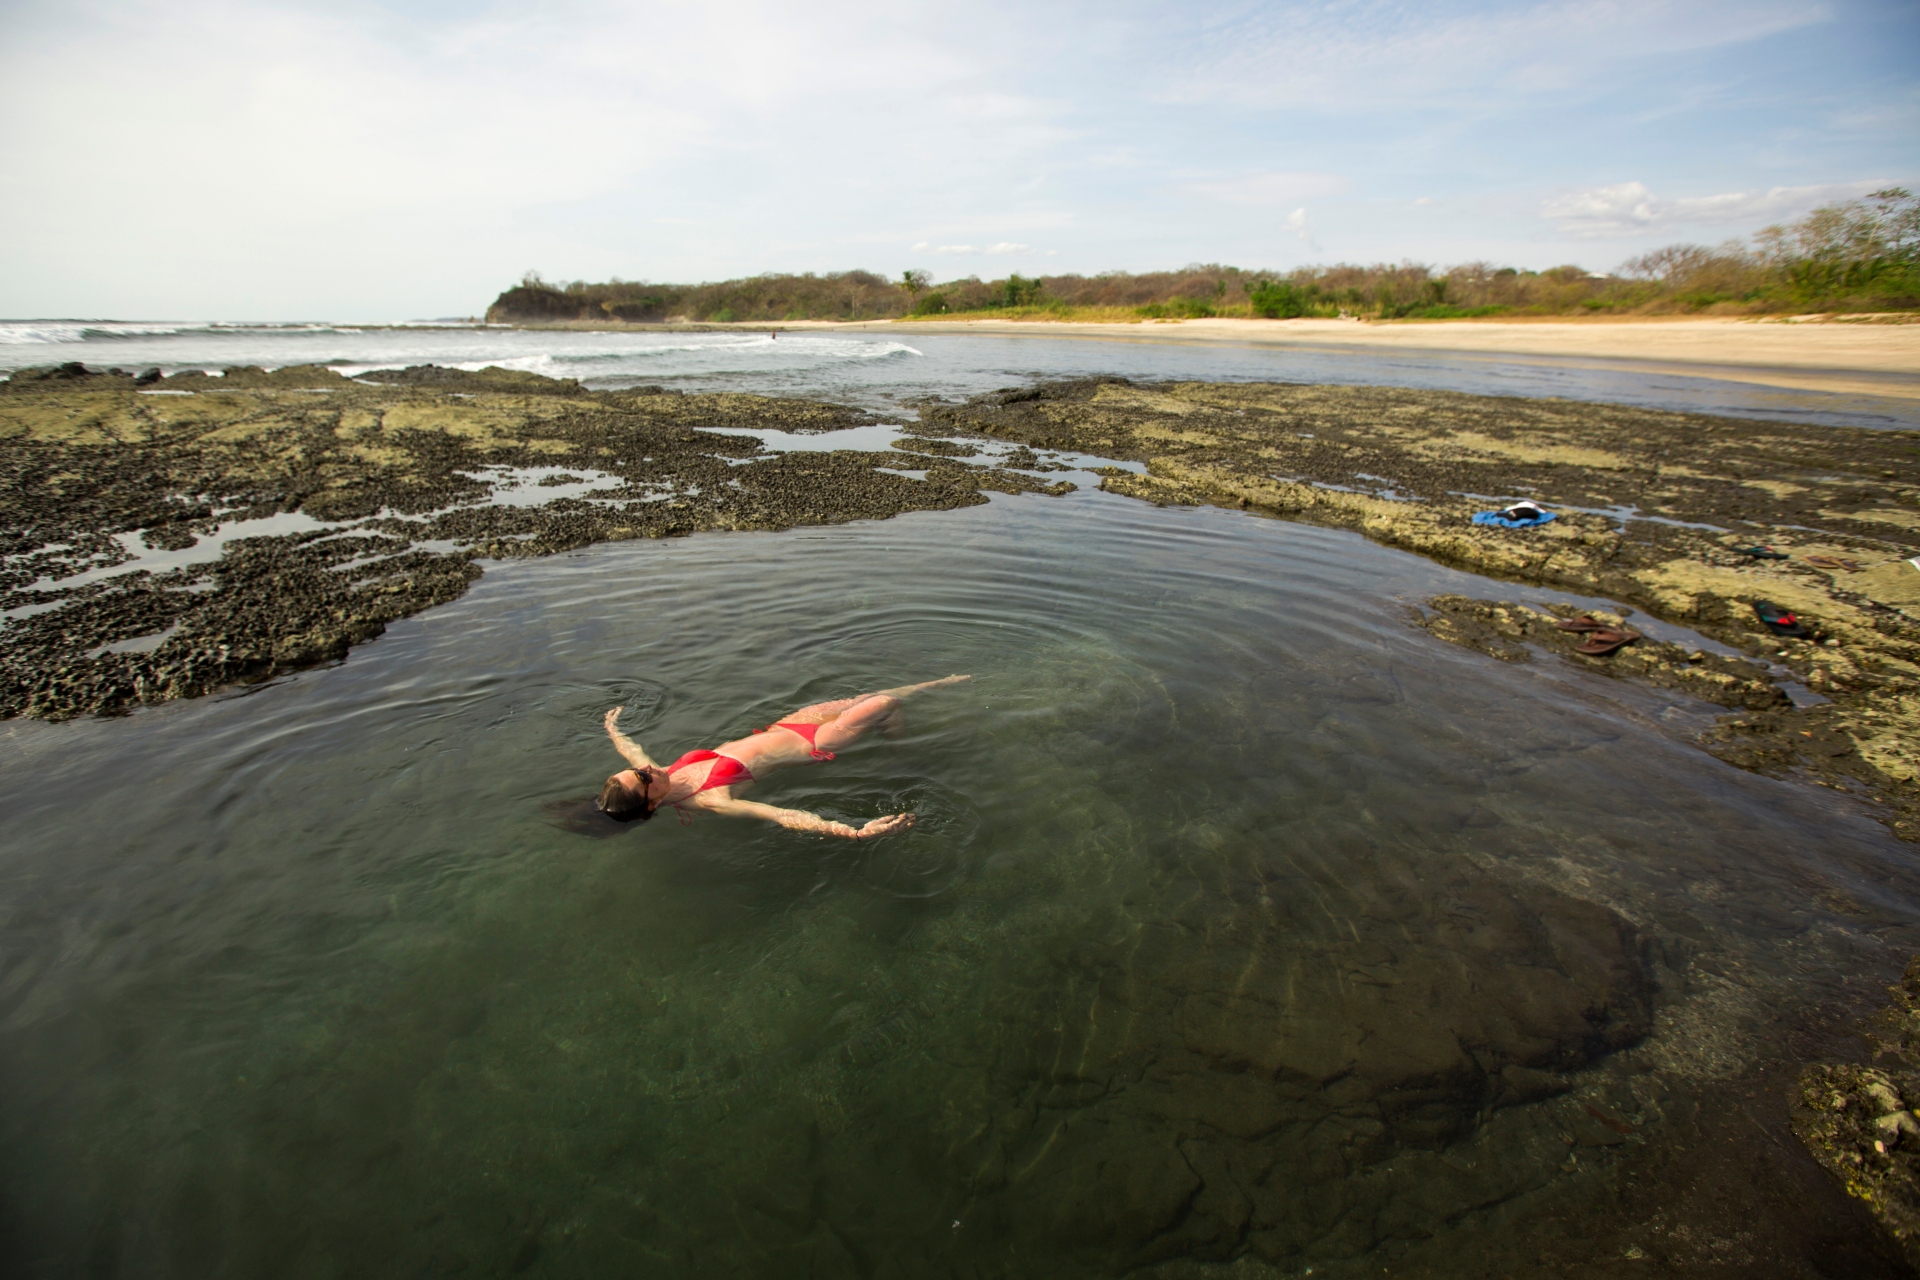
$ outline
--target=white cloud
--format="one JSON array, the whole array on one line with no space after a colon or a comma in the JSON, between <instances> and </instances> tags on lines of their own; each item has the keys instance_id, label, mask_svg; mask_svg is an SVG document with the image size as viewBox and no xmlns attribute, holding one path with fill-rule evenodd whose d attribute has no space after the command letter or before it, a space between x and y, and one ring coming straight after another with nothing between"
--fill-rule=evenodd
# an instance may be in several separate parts
<instances>
[{"instance_id":1,"label":"white cloud","mask_svg":"<svg viewBox=\"0 0 1920 1280\"><path fill-rule=\"evenodd\" d=\"M1343 194L1351 189L1351 181L1342 175L1304 171L1300 172L1260 172L1225 178L1190 181L1180 188L1187 193L1231 204L1258 207L1290 204L1304 198Z\"/></svg>"},{"instance_id":2,"label":"white cloud","mask_svg":"<svg viewBox=\"0 0 1920 1280\"><path fill-rule=\"evenodd\" d=\"M443 313L477 307L531 262L556 275L685 279L837 265L819 259L850 239L899 244L879 228L957 215L973 225L1012 208L1022 228L1046 210L1024 193L1067 137L1062 103L1033 95L988 36L953 32L942 18L859 0L828 0L804 13L763 0L712 10L640 0L562 0L542 10L501 4L415 6L356 0L13 0L0 72L0 314L66 312L272 317ZM137 199L103 155L141 166ZM1028 20L1013 12L995 24L1001 36L1026 37ZM872 172L875 153L897 158L884 176ZM1030 58L1047 56L1045 43L1022 42ZM876 99L907 104L875 113Z\"/></svg>"},{"instance_id":3,"label":"white cloud","mask_svg":"<svg viewBox=\"0 0 1920 1280\"><path fill-rule=\"evenodd\" d=\"M1686 226L1757 230L1760 224L1799 216L1818 205L1855 198L1886 185L1885 181L1873 180L1848 183L1784 187L1664 200L1639 181L1567 191L1541 202L1540 216L1556 223L1563 234L1576 238L1619 238Z\"/></svg>"},{"instance_id":4,"label":"white cloud","mask_svg":"<svg viewBox=\"0 0 1920 1280\"><path fill-rule=\"evenodd\" d=\"M938 6L832 0L801 8L758 0L706 8L649 0L477 0L6 0L0 73L0 313L355 319L472 312L531 264L557 278L720 279L762 271L900 268L978 254L1051 256L1050 271L1218 260L1279 268L1336 232L1342 255L1531 261L1552 228L1599 237L1723 218L1734 233L1793 214L1796 186L1835 171L1911 177L1920 74L1898 63L1899 22L1850 0L1845 19L1817 29L1837 0L1194 0L1190 5L1038 5L979 0L962 21ZM1639 178L1643 191L1604 195L1614 175ZM1680 106L1686 128L1645 122Z\"/></svg>"},{"instance_id":5,"label":"white cloud","mask_svg":"<svg viewBox=\"0 0 1920 1280\"><path fill-rule=\"evenodd\" d=\"M1283 225L1299 239L1307 244L1308 248L1317 256L1322 252L1320 244L1315 238L1309 225L1308 214L1306 207L1300 207L1293 210L1283 221Z\"/></svg>"}]
</instances>

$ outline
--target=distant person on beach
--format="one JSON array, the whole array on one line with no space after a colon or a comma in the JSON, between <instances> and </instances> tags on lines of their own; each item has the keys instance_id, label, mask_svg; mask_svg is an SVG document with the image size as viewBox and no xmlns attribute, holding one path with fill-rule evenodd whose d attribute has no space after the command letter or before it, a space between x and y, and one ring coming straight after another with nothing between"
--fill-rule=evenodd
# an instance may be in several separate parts
<instances>
[{"instance_id":1,"label":"distant person on beach","mask_svg":"<svg viewBox=\"0 0 1920 1280\"><path fill-rule=\"evenodd\" d=\"M603 722L615 748L631 767L610 776L595 805L601 813L621 822L649 819L660 806L674 806L685 818L687 806L722 815L761 818L792 829L852 839L870 839L912 827L913 813L884 815L858 828L810 813L745 800L735 794L774 767L830 759L874 726L894 723L903 700L921 691L967 681L970 676L954 675L941 679L804 707L748 737L727 742L715 749L690 751L668 766L659 764L616 727L622 706L607 711Z\"/></svg>"}]
</instances>

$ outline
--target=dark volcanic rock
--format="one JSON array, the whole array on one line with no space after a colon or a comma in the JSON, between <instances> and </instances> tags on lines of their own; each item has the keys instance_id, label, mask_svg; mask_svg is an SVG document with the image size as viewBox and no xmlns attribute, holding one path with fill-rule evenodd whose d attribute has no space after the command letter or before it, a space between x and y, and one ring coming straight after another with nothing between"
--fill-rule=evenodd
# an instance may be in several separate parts
<instances>
[{"instance_id":1,"label":"dark volcanic rock","mask_svg":"<svg viewBox=\"0 0 1920 1280\"><path fill-rule=\"evenodd\" d=\"M539 556L608 540L867 519L985 502L982 491L1060 493L1070 488L939 457L920 481L881 468L901 463L899 453L763 453L757 440L702 429L739 425L813 434L872 421L867 414L840 406L753 396L586 392L576 383L494 368L472 372L420 366L378 377L392 385L366 386L320 366L179 373L165 382L190 396L140 396L134 378L71 366L25 372L0 388L0 605L0 716L106 713L340 657L394 619L458 596L479 573L474 558ZM156 574L142 570L83 583L68 580L130 559L117 535L135 534L146 548L185 550L222 526L299 511L335 529L230 542L217 562ZM533 508L487 505L501 468L560 466L621 481L590 499L564 499ZM421 538L462 541L458 552L411 550Z\"/></svg>"},{"instance_id":2,"label":"dark volcanic rock","mask_svg":"<svg viewBox=\"0 0 1920 1280\"><path fill-rule=\"evenodd\" d=\"M574 394L583 390L576 379L550 379L537 374L491 366L475 371L450 368L427 364L395 370L375 370L357 376L355 380L369 385L421 387L476 391L520 391L538 394Z\"/></svg>"},{"instance_id":3,"label":"dark volcanic rock","mask_svg":"<svg viewBox=\"0 0 1920 1280\"><path fill-rule=\"evenodd\" d=\"M1788 667L1831 706L1795 710L1711 658L1677 663L1660 645L1634 645L1595 668L1684 689L1752 714L1718 728L1705 745L1730 762L1775 773L1804 767L1885 803L1887 824L1905 840L1920 840L1920 575L1908 561L1920 551L1920 433L1782 424L1558 400L1528 400L1398 388L1179 383L1140 385L1117 379L1086 379L999 391L961 404L924 404L921 434L976 431L1036 448L1066 449L1146 463L1146 474L1106 470L1103 489L1161 504L1219 504L1333 525L1482 574L1613 599ZM1463 602L1472 608L1440 607L1428 630L1500 657L1518 656L1551 625L1514 612L1490 628L1491 602ZM1471 515L1523 496L1557 511L1553 523L1522 531L1473 525ZM1753 601L1776 601L1798 614L1810 637L1783 641L1756 619ZM1780 560L1746 554L1758 542L1786 553Z\"/></svg>"}]
</instances>

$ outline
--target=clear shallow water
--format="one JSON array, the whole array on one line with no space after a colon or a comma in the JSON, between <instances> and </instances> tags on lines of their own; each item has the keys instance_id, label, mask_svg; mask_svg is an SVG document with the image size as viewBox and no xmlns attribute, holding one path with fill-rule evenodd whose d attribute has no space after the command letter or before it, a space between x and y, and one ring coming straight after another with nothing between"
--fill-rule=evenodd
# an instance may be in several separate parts
<instances>
[{"instance_id":1,"label":"clear shallow water","mask_svg":"<svg viewBox=\"0 0 1920 1280\"><path fill-rule=\"evenodd\" d=\"M1920 401L1806 391L1613 367L1602 361L1555 361L1445 353L1390 353L1155 340L1150 328L1127 340L867 332L606 333L514 330L481 326L373 328L318 324L290 326L117 324L70 321L0 321L0 372L76 360L98 367L184 369L324 363L349 374L427 363L476 369L490 364L582 381L603 390L652 383L685 390L726 390L825 397L879 409L929 396L962 397L1035 379L1111 374L1133 377L1377 384L1525 396L1553 396L1800 422L1876 427L1920 427Z\"/></svg>"},{"instance_id":2,"label":"clear shallow water","mask_svg":"<svg viewBox=\"0 0 1920 1280\"><path fill-rule=\"evenodd\" d=\"M462 601L399 623L338 667L117 722L0 725L1 901L0 1132L6 1253L35 1275L1104 1275L1171 1259L1255 1254L1294 1274L1376 1274L1408 1250L1442 1272L1522 1271L1542 1213L1605 1213L1623 1177L1672 1143L1688 1106L1746 1074L1813 1004L1858 1005L1915 945L1911 853L1841 801L1727 768L1679 740L1711 710L1548 664L1517 668L1436 643L1402 621L1403 602L1440 590L1559 599L1451 572L1347 534L1218 511L1165 511L1087 491L837 528L620 545L490 570ZM912 703L903 733L765 780L754 797L855 819L910 806L923 818L909 836L849 845L709 817L590 841L545 824L542 802L589 795L614 764L597 720L616 701L655 754L712 744L809 701L953 670L978 679ZM1588 1060L1607 1035L1638 1017L1652 1030L1641 1047Z\"/></svg>"}]
</instances>

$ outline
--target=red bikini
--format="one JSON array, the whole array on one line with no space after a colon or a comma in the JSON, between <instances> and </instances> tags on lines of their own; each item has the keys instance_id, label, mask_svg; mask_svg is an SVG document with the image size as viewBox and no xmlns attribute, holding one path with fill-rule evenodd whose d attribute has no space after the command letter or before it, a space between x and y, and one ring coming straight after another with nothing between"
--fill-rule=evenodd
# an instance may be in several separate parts
<instances>
[{"instance_id":1,"label":"red bikini","mask_svg":"<svg viewBox=\"0 0 1920 1280\"><path fill-rule=\"evenodd\" d=\"M814 746L817 733L823 726L819 723L807 723L779 722L767 728L783 728L794 732L805 739L809 745L811 757L816 760L834 760L834 753L820 750Z\"/></svg>"},{"instance_id":2,"label":"red bikini","mask_svg":"<svg viewBox=\"0 0 1920 1280\"><path fill-rule=\"evenodd\" d=\"M716 760L703 784L695 789L694 795L708 789L730 785L738 781L753 781L753 776L746 766L732 758L710 750L694 750L685 754L668 767L667 772L669 776L684 766L708 760Z\"/></svg>"},{"instance_id":3,"label":"red bikini","mask_svg":"<svg viewBox=\"0 0 1920 1280\"><path fill-rule=\"evenodd\" d=\"M731 757L709 750L695 750L687 753L666 768L669 776L684 766L710 760L716 761L702 785L696 788L694 794L709 789L731 785L738 781L753 782L754 776L745 765ZM814 747L817 732L822 726L816 723L781 722L767 727L789 729L805 739L809 745L811 758L818 760L834 760L834 753L820 750Z\"/></svg>"}]
</instances>

